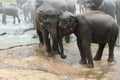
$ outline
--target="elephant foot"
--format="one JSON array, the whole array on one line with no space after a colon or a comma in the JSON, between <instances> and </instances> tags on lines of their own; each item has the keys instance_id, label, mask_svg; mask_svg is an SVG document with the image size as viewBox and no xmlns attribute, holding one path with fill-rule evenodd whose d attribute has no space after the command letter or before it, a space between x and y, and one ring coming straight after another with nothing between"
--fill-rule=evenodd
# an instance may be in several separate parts
<instances>
[{"instance_id":1,"label":"elephant foot","mask_svg":"<svg viewBox=\"0 0 120 80\"><path fill-rule=\"evenodd\" d=\"M82 64L86 64L87 63L86 60L80 60L79 63Z\"/></svg>"},{"instance_id":2,"label":"elephant foot","mask_svg":"<svg viewBox=\"0 0 120 80\"><path fill-rule=\"evenodd\" d=\"M114 58L110 58L109 57L108 62L113 62L114 60Z\"/></svg>"},{"instance_id":3,"label":"elephant foot","mask_svg":"<svg viewBox=\"0 0 120 80\"><path fill-rule=\"evenodd\" d=\"M51 51L47 51L48 54L46 55L49 57L53 56L53 52L52 54Z\"/></svg>"},{"instance_id":4,"label":"elephant foot","mask_svg":"<svg viewBox=\"0 0 120 80\"><path fill-rule=\"evenodd\" d=\"M86 64L86 67L89 68L94 68L94 65L92 64L88 64L90 63Z\"/></svg>"},{"instance_id":5,"label":"elephant foot","mask_svg":"<svg viewBox=\"0 0 120 80\"><path fill-rule=\"evenodd\" d=\"M101 58L96 56L95 55L94 60L97 61L101 60Z\"/></svg>"},{"instance_id":6,"label":"elephant foot","mask_svg":"<svg viewBox=\"0 0 120 80\"><path fill-rule=\"evenodd\" d=\"M66 59L67 56L65 55L61 55L62 60L63 59Z\"/></svg>"}]
</instances>

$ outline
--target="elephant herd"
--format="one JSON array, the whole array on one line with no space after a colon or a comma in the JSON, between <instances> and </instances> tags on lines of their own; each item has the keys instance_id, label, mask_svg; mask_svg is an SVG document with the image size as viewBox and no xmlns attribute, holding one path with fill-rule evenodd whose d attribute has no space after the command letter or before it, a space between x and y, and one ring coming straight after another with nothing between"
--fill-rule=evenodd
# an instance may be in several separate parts
<instances>
[{"instance_id":1,"label":"elephant herd","mask_svg":"<svg viewBox=\"0 0 120 80\"><path fill-rule=\"evenodd\" d=\"M33 3L29 0L16 0L17 6L15 3L11 4L5 4L1 2L0 3L0 14L2 14L2 23L4 24L8 23L6 21L6 16L13 16L13 23L14 25L16 20L14 19L17 18L18 19L18 23L20 23L19 12L21 9L23 12L25 22L27 20L31 20L32 23L33 17L32 18L33 14L34 10L33 12L34 7L34 3L32 4Z\"/></svg>"},{"instance_id":2,"label":"elephant herd","mask_svg":"<svg viewBox=\"0 0 120 80\"><path fill-rule=\"evenodd\" d=\"M61 58L65 59L66 57L66 55L64 53L63 36L64 38L65 36L66 42L69 42L69 36L74 33L77 39L77 45L80 52L81 57L80 64L86 64L88 68L93 68L94 66L92 54L91 49L91 43L97 43L99 46L98 50L94 58L94 60L100 60L102 56L104 47L108 42L109 47L109 51L108 60L110 62L114 61L114 46L119 33L119 25L117 25L120 23L120 8L119 4L117 4L119 0L114 1L110 0L80 0L79 2L83 4L86 9L86 13L84 14L74 14L74 13L76 9L75 5L77 4L77 0L36 0L34 1L34 5L30 5L29 2L29 0L16 0L17 4L17 6L24 9L24 11L26 11L26 9L28 6L31 10L32 8L32 14L31 16L33 20L34 26L39 37L40 43L43 45L45 45L48 56L52 56L55 52L56 53L60 54ZM2 17L5 17L7 14L7 10L3 8L0 8L0 13L4 12L6 14ZM87 12L88 9L94 10L96 11L93 11ZM117 24L115 20L115 15L118 23L118 24ZM15 16L15 12L14 10L14 14ZM25 16L25 20L27 19ZM19 17L18 20L20 22ZM26 13L29 11L25 12L25 13Z\"/></svg>"},{"instance_id":3,"label":"elephant herd","mask_svg":"<svg viewBox=\"0 0 120 80\"><path fill-rule=\"evenodd\" d=\"M80 52L81 58L80 63L82 64L86 64L88 68L93 68L94 66L91 50L91 43L98 43L99 45L99 47L95 57L94 56L94 60L100 60L102 56L104 47L108 42L109 48L109 52L108 61L110 62L114 61L114 46L119 33L119 26L114 19L115 12L116 8L114 4L109 0L104 0L104 2L101 2L101 3L98 8L95 8L96 6L95 2L93 2L97 0L90 0L86 1L86 0L83 1L83 6L84 4L85 8L90 8L93 10L98 10L100 9L102 11L93 11L83 14L75 15L74 12L77 1L73 0L36 0L35 11L35 25L36 31L39 37L40 42L43 46L45 43L47 54L48 52L48 56L50 56L55 53L56 53L60 54L61 58L65 59L66 57L65 53L64 55L63 40L64 35L65 37L66 35L69 40L69 38L68 36L73 33L76 36L77 40L77 44ZM88 7L88 4L89 1L91 1L89 5ZM107 12L104 11L108 10L107 11ZM110 8L109 10L107 9ZM92 2L92 6L91 4Z\"/></svg>"}]
</instances>

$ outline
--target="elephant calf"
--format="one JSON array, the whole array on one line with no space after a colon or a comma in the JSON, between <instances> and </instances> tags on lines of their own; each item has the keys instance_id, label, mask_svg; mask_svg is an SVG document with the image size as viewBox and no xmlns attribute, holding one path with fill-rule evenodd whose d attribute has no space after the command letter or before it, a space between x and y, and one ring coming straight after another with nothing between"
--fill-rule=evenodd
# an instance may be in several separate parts
<instances>
[{"instance_id":1,"label":"elephant calf","mask_svg":"<svg viewBox=\"0 0 120 80\"><path fill-rule=\"evenodd\" d=\"M15 24L15 17L19 18L18 19L19 24L20 22L20 20L18 15L18 11L16 7L14 6L7 6L5 7L0 7L0 13L2 13L2 23L5 24L6 24L6 17L7 15L12 16L13 16L13 24Z\"/></svg>"},{"instance_id":2,"label":"elephant calf","mask_svg":"<svg viewBox=\"0 0 120 80\"><path fill-rule=\"evenodd\" d=\"M99 47L97 53L94 58L94 60L100 60L102 56L103 50L107 42L109 46L109 52L108 61L110 62L114 61L114 47L117 37L119 33L119 30L118 25L111 16L108 15L102 12L98 11L93 11L88 13L87 13L83 15L74 15L69 13L71 12L66 12L61 14L58 25L58 29L59 29L65 34L69 34L74 33L76 35L77 39L77 44L80 52L81 58L80 63L83 64L87 64L88 69L89 68L93 68L94 67L93 60L91 52L91 43L98 43L99 45Z\"/></svg>"}]
</instances>

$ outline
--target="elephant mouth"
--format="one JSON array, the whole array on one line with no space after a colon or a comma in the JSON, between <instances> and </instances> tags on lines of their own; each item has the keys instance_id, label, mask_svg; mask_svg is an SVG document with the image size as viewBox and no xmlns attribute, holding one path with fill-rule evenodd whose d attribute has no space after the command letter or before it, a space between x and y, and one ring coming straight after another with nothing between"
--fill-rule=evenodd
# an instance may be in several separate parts
<instances>
[{"instance_id":1,"label":"elephant mouth","mask_svg":"<svg viewBox=\"0 0 120 80\"><path fill-rule=\"evenodd\" d=\"M65 28L67 29L63 29L65 30L63 31L65 35L70 34L71 34L73 33L73 29L69 28Z\"/></svg>"}]
</instances>

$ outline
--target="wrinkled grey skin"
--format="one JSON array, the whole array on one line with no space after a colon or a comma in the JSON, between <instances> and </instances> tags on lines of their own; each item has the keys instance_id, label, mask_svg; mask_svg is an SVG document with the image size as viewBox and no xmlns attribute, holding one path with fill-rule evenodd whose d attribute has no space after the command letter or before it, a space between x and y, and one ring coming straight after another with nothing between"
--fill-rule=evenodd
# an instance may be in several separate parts
<instances>
[{"instance_id":1,"label":"wrinkled grey skin","mask_svg":"<svg viewBox=\"0 0 120 80\"><path fill-rule=\"evenodd\" d=\"M6 24L6 16L8 15L9 16L13 16L13 24L15 24L15 18L17 17L19 24L20 22L20 20L18 15L18 11L16 7L14 6L9 6L5 7L0 7L0 13L2 13L2 23L5 24Z\"/></svg>"},{"instance_id":2,"label":"wrinkled grey skin","mask_svg":"<svg viewBox=\"0 0 120 80\"><path fill-rule=\"evenodd\" d=\"M100 60L102 56L103 52L103 50L106 44L108 43L109 48L109 52L108 61L110 62L114 61L114 47L117 37L119 33L119 27L118 25L112 17L102 12L94 11L87 13L84 15L71 16L65 17L64 15L65 13L61 15L60 20L58 25L58 29L61 29L64 34L69 34L74 33L76 35L77 39L77 44L80 52L81 58L80 63L83 64L87 64L88 69L89 68L93 68L94 67L92 55L91 50L91 43L97 43L99 46L98 50L94 58L94 60Z\"/></svg>"},{"instance_id":3,"label":"wrinkled grey skin","mask_svg":"<svg viewBox=\"0 0 120 80\"><path fill-rule=\"evenodd\" d=\"M104 12L110 15L114 18L115 18L115 13L116 9L115 2L111 0L83 0L83 3L86 8L91 8L93 10L99 10Z\"/></svg>"},{"instance_id":4,"label":"wrinkled grey skin","mask_svg":"<svg viewBox=\"0 0 120 80\"><path fill-rule=\"evenodd\" d=\"M48 54L49 55L50 55L55 52L59 53L61 56L61 58L66 58L66 57L63 52L63 47L62 49L58 40L57 26L58 18L59 20L59 15L61 11L65 11L68 10L68 6L65 0L38 0L36 5L37 9L36 13L37 12L36 16L37 14L38 16L39 22L42 22L43 23L42 27L43 27L42 29L38 29L40 26L37 19L36 23L37 21L36 28L36 29L40 39L40 41L43 45L44 41L45 43ZM52 37L52 43L53 41L52 46L50 42L51 42L48 36L50 34ZM72 11L73 11L72 9L74 8L69 9Z\"/></svg>"}]
</instances>

